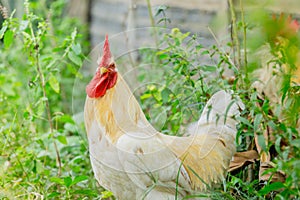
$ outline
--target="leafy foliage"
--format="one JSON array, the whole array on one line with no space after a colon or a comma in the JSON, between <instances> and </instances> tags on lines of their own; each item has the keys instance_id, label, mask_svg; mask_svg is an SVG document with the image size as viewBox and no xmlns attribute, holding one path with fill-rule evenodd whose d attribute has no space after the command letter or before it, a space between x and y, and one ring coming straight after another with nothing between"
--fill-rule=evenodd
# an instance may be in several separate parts
<instances>
[{"instance_id":1,"label":"leafy foliage","mask_svg":"<svg viewBox=\"0 0 300 200\"><path fill-rule=\"evenodd\" d=\"M3 40L0 50L1 59L0 70L0 92L1 106L0 113L1 117L0 124L0 164L1 168L0 173L0 198L6 198L35 199L39 198L56 199L69 199L89 197L91 198L99 196L90 166L84 133L79 132L70 114L71 106L71 90L74 78L81 75L77 72L84 58L83 52L87 50L80 48L86 38L77 32L76 26L84 27L74 20L63 17L61 13L65 6L65 1L54 1L49 7L41 3L25 1L25 12L22 18L14 17L14 11L3 23L0 32L0 36ZM44 13L49 14L44 17Z\"/></svg>"}]
</instances>

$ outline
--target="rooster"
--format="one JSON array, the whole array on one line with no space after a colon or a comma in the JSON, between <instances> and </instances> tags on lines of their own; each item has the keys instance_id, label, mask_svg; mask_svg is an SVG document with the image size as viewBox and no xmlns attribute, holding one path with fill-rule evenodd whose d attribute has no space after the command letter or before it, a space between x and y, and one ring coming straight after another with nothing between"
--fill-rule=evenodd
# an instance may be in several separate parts
<instances>
[{"instance_id":1,"label":"rooster","mask_svg":"<svg viewBox=\"0 0 300 200\"><path fill-rule=\"evenodd\" d=\"M235 143L237 121L235 120L244 104L239 100L234 100L232 94L222 90L214 94L206 105L198 122L191 128L192 132L185 136L181 137L165 135L155 130L147 120L141 108L123 78L118 72L109 48L108 36L105 38L102 59L94 76L86 88L87 96L84 111L85 125L89 144L90 158L95 177L101 186L113 192L118 199L167 199L182 198L189 194L194 194L198 191L205 191L210 186L223 179L231 158L235 151Z\"/></svg>"}]
</instances>

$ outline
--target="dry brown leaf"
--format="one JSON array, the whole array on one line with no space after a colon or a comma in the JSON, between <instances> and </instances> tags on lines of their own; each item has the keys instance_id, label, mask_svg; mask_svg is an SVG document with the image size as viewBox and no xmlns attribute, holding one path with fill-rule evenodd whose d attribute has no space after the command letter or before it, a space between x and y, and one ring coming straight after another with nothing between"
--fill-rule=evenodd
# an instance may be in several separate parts
<instances>
[{"instance_id":1,"label":"dry brown leaf","mask_svg":"<svg viewBox=\"0 0 300 200\"><path fill-rule=\"evenodd\" d=\"M255 143L258 153L260 156L260 161L263 162L270 162L271 158L270 154L269 152L265 152L263 151L261 146L259 144L258 140L258 136L255 132L254 134L255 138L254 136ZM265 139L265 141L266 147L268 145L269 135L267 130L265 131L264 131L263 135Z\"/></svg>"},{"instance_id":2,"label":"dry brown leaf","mask_svg":"<svg viewBox=\"0 0 300 200\"><path fill-rule=\"evenodd\" d=\"M284 182L286 177L284 172L280 171L275 172L277 173L272 173L262 174L267 170L274 168L275 164L271 162L262 162L260 163L259 176L259 180L262 181L269 181L271 177L271 182Z\"/></svg>"},{"instance_id":3,"label":"dry brown leaf","mask_svg":"<svg viewBox=\"0 0 300 200\"><path fill-rule=\"evenodd\" d=\"M243 152L238 152L234 154L232 161L230 163L229 169L228 171L230 172L238 169L242 167L250 164L255 162L259 157L257 152L254 150L251 150Z\"/></svg>"}]
</instances>

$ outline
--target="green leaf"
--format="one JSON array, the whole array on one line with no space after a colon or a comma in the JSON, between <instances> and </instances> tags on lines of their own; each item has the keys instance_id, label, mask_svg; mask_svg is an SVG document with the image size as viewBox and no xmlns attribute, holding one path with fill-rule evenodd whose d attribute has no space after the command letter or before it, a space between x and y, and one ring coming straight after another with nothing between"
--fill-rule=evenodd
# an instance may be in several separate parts
<instances>
[{"instance_id":1,"label":"green leaf","mask_svg":"<svg viewBox=\"0 0 300 200\"><path fill-rule=\"evenodd\" d=\"M278 136L278 137L275 142L275 148L278 154L279 153L280 155L281 151L281 138L282 140L281 136Z\"/></svg>"},{"instance_id":2,"label":"green leaf","mask_svg":"<svg viewBox=\"0 0 300 200\"><path fill-rule=\"evenodd\" d=\"M152 94L154 98L157 102L160 102L162 100L161 95L161 93L157 91L153 91Z\"/></svg>"},{"instance_id":3,"label":"green leaf","mask_svg":"<svg viewBox=\"0 0 300 200\"><path fill-rule=\"evenodd\" d=\"M70 177L65 177L64 180L64 184L66 187L70 187L72 183L72 178Z\"/></svg>"},{"instance_id":4,"label":"green leaf","mask_svg":"<svg viewBox=\"0 0 300 200\"><path fill-rule=\"evenodd\" d=\"M267 148L266 150L266 145L264 135L258 135L258 143L262 149L262 150L266 152Z\"/></svg>"},{"instance_id":5,"label":"green leaf","mask_svg":"<svg viewBox=\"0 0 300 200\"><path fill-rule=\"evenodd\" d=\"M9 30L7 30L4 35L4 44L5 48L9 48L13 41L14 35L13 36L13 31Z\"/></svg>"},{"instance_id":6,"label":"green leaf","mask_svg":"<svg viewBox=\"0 0 300 200\"><path fill-rule=\"evenodd\" d=\"M68 58L75 64L79 66L83 65L82 64L82 61L80 57L76 55L73 51L70 51L68 54Z\"/></svg>"},{"instance_id":7,"label":"green leaf","mask_svg":"<svg viewBox=\"0 0 300 200\"><path fill-rule=\"evenodd\" d=\"M252 125L246 118L238 116L237 119L239 121L247 125L251 128L254 127Z\"/></svg>"},{"instance_id":8,"label":"green leaf","mask_svg":"<svg viewBox=\"0 0 300 200\"><path fill-rule=\"evenodd\" d=\"M210 53L209 50L205 50L200 54L202 55L206 55Z\"/></svg>"},{"instance_id":9,"label":"green leaf","mask_svg":"<svg viewBox=\"0 0 300 200\"><path fill-rule=\"evenodd\" d=\"M279 189L284 188L284 184L280 182L276 182L272 183L268 185L267 185L260 190L259 192L261 195L265 195L272 191L275 191Z\"/></svg>"},{"instance_id":10,"label":"green leaf","mask_svg":"<svg viewBox=\"0 0 300 200\"><path fill-rule=\"evenodd\" d=\"M30 34L26 33L27 32L22 32L23 37L28 40L32 39L31 38Z\"/></svg>"},{"instance_id":11,"label":"green leaf","mask_svg":"<svg viewBox=\"0 0 300 200\"><path fill-rule=\"evenodd\" d=\"M50 181L58 184L63 185L64 183L63 179L62 179L58 177L52 177L51 176Z\"/></svg>"},{"instance_id":12,"label":"green leaf","mask_svg":"<svg viewBox=\"0 0 300 200\"><path fill-rule=\"evenodd\" d=\"M169 99L169 97L170 91L168 89L164 89L161 91L161 95L163 103L167 103Z\"/></svg>"},{"instance_id":13,"label":"green leaf","mask_svg":"<svg viewBox=\"0 0 300 200\"><path fill-rule=\"evenodd\" d=\"M59 135L58 137L57 135L57 140L61 143L65 145L69 144L68 143L67 140L65 136Z\"/></svg>"},{"instance_id":14,"label":"green leaf","mask_svg":"<svg viewBox=\"0 0 300 200\"><path fill-rule=\"evenodd\" d=\"M158 24L162 22L167 22L171 23L171 20L168 18L164 18L166 17L162 18L156 23Z\"/></svg>"},{"instance_id":15,"label":"green leaf","mask_svg":"<svg viewBox=\"0 0 300 200\"><path fill-rule=\"evenodd\" d=\"M53 198L59 196L61 194L58 192L53 192L49 194L48 197L49 198Z\"/></svg>"},{"instance_id":16,"label":"green leaf","mask_svg":"<svg viewBox=\"0 0 300 200\"><path fill-rule=\"evenodd\" d=\"M203 45L199 44L200 45L196 45L196 50L198 51L203 48Z\"/></svg>"},{"instance_id":17,"label":"green leaf","mask_svg":"<svg viewBox=\"0 0 300 200\"><path fill-rule=\"evenodd\" d=\"M29 22L28 20L22 20L20 23L19 31L20 29L20 31L24 31L28 26Z\"/></svg>"},{"instance_id":18,"label":"green leaf","mask_svg":"<svg viewBox=\"0 0 300 200\"><path fill-rule=\"evenodd\" d=\"M84 175L80 175L82 176L76 176L71 185L71 186L83 181L88 180L89 177Z\"/></svg>"},{"instance_id":19,"label":"green leaf","mask_svg":"<svg viewBox=\"0 0 300 200\"><path fill-rule=\"evenodd\" d=\"M80 194L90 196L98 196L98 195L95 191L87 189L79 189L81 190L76 190L72 193L76 194Z\"/></svg>"},{"instance_id":20,"label":"green leaf","mask_svg":"<svg viewBox=\"0 0 300 200\"><path fill-rule=\"evenodd\" d=\"M148 93L146 93L141 96L140 97L141 100L144 100L149 98L152 97L152 94Z\"/></svg>"},{"instance_id":21,"label":"green leaf","mask_svg":"<svg viewBox=\"0 0 300 200\"><path fill-rule=\"evenodd\" d=\"M7 26L3 26L0 31L0 39L2 39L6 30L7 30Z\"/></svg>"},{"instance_id":22,"label":"green leaf","mask_svg":"<svg viewBox=\"0 0 300 200\"><path fill-rule=\"evenodd\" d=\"M291 145L296 147L300 149L300 139L295 139L291 141Z\"/></svg>"},{"instance_id":23,"label":"green leaf","mask_svg":"<svg viewBox=\"0 0 300 200\"><path fill-rule=\"evenodd\" d=\"M167 10L168 7L165 5L161 5L155 10L157 10L155 14L155 16L157 16L161 13L162 13L166 12L164 11Z\"/></svg>"},{"instance_id":24,"label":"green leaf","mask_svg":"<svg viewBox=\"0 0 300 200\"><path fill-rule=\"evenodd\" d=\"M78 132L77 126L73 123L65 123L64 127L65 131L67 131L73 133L73 134Z\"/></svg>"},{"instance_id":25,"label":"green leaf","mask_svg":"<svg viewBox=\"0 0 300 200\"><path fill-rule=\"evenodd\" d=\"M165 54L169 51L166 49L159 51L156 52L156 55L160 55Z\"/></svg>"},{"instance_id":26,"label":"green leaf","mask_svg":"<svg viewBox=\"0 0 300 200\"><path fill-rule=\"evenodd\" d=\"M74 120L73 119L70 115L65 114L61 116L58 116L59 121L63 123L66 123L75 124Z\"/></svg>"},{"instance_id":27,"label":"green leaf","mask_svg":"<svg viewBox=\"0 0 300 200\"><path fill-rule=\"evenodd\" d=\"M254 121L254 131L256 132L258 130L261 123L263 117L262 114L257 114L256 116L255 114Z\"/></svg>"},{"instance_id":28,"label":"green leaf","mask_svg":"<svg viewBox=\"0 0 300 200\"><path fill-rule=\"evenodd\" d=\"M268 123L268 127L269 125L272 129L276 130L277 129L277 125L273 122L275 121L269 121Z\"/></svg>"},{"instance_id":29,"label":"green leaf","mask_svg":"<svg viewBox=\"0 0 300 200\"><path fill-rule=\"evenodd\" d=\"M170 58L171 57L167 54L161 54L160 56L159 54L159 59L162 60L166 60Z\"/></svg>"},{"instance_id":30,"label":"green leaf","mask_svg":"<svg viewBox=\"0 0 300 200\"><path fill-rule=\"evenodd\" d=\"M23 114L23 118L25 119L29 119L30 115L31 114L27 111L26 110Z\"/></svg>"},{"instance_id":31,"label":"green leaf","mask_svg":"<svg viewBox=\"0 0 300 200\"><path fill-rule=\"evenodd\" d=\"M113 193L110 191L105 191L101 192L101 197L102 199L109 198L113 196Z\"/></svg>"},{"instance_id":32,"label":"green leaf","mask_svg":"<svg viewBox=\"0 0 300 200\"><path fill-rule=\"evenodd\" d=\"M57 93L61 92L60 91L60 86L58 81L54 75L52 74L51 74L49 79L49 83L52 89Z\"/></svg>"},{"instance_id":33,"label":"green leaf","mask_svg":"<svg viewBox=\"0 0 300 200\"><path fill-rule=\"evenodd\" d=\"M77 44L72 44L72 49L75 54L78 55L81 53L81 48L80 44L76 43Z\"/></svg>"},{"instance_id":34,"label":"green leaf","mask_svg":"<svg viewBox=\"0 0 300 200\"><path fill-rule=\"evenodd\" d=\"M206 65L202 67L203 71L211 72L215 72L217 70L217 66L210 65Z\"/></svg>"},{"instance_id":35,"label":"green leaf","mask_svg":"<svg viewBox=\"0 0 300 200\"><path fill-rule=\"evenodd\" d=\"M268 114L270 108L269 101L270 100L264 100L262 107L263 112L266 114Z\"/></svg>"}]
</instances>

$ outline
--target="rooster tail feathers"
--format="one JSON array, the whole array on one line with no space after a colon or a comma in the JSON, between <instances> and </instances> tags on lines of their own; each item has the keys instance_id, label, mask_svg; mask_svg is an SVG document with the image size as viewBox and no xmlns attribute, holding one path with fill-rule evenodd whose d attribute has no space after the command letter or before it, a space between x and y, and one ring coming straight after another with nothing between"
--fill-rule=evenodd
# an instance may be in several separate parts
<instances>
[{"instance_id":1,"label":"rooster tail feathers","mask_svg":"<svg viewBox=\"0 0 300 200\"><path fill-rule=\"evenodd\" d=\"M192 183L192 187L202 190L208 188L203 182L211 184L223 179L230 160L235 151L235 139L237 130L236 129L237 122L235 118L240 114L240 109L244 109L244 105L239 98L235 98L232 92L228 92L221 90L214 94L207 103L203 110L200 119L195 123L191 125L188 129L190 137L193 141L189 147L186 159L184 160L184 164L189 174ZM200 175L201 179L198 179Z\"/></svg>"},{"instance_id":2,"label":"rooster tail feathers","mask_svg":"<svg viewBox=\"0 0 300 200\"><path fill-rule=\"evenodd\" d=\"M238 98L234 99L232 92L227 92L223 90L221 90L214 94L207 103L205 107L199 120L199 122L205 122L203 121L221 123L226 123L227 119L230 118L239 116L240 112L240 109L244 109L244 105L240 99Z\"/></svg>"},{"instance_id":3,"label":"rooster tail feathers","mask_svg":"<svg viewBox=\"0 0 300 200\"><path fill-rule=\"evenodd\" d=\"M240 114L240 110L244 110L244 105L238 97L234 97L232 91L226 92L224 89L215 93L209 100L204 108L200 118L197 122L191 123L187 128L188 134L196 134L207 133L204 129L199 127L205 127L205 125L210 125L214 124L218 126L224 125L234 130L237 123L235 119Z\"/></svg>"},{"instance_id":4,"label":"rooster tail feathers","mask_svg":"<svg viewBox=\"0 0 300 200\"><path fill-rule=\"evenodd\" d=\"M217 120L213 120L219 118L217 117L222 117L226 118L227 116L230 117L237 116L240 114L239 109L244 109L244 105L240 99L234 99L231 91L229 92L224 91L226 90L221 90L214 94L207 103L203 111L201 118L203 117L215 121Z\"/></svg>"}]
</instances>

